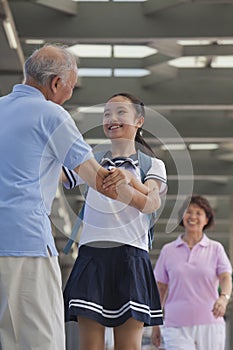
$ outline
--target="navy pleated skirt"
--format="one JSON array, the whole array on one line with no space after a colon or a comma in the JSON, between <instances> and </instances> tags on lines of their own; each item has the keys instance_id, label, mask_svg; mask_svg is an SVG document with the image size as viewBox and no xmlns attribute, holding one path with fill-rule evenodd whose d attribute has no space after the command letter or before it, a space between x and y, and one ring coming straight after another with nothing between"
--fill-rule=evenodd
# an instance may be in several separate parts
<instances>
[{"instance_id":1,"label":"navy pleated skirt","mask_svg":"<svg viewBox=\"0 0 233 350\"><path fill-rule=\"evenodd\" d=\"M144 323L145 326L161 325L163 322L162 313L158 291L149 255L146 251L127 245L123 245L112 248L99 248L87 246L81 246L79 250L79 254L67 283L64 291L65 313L66 322L71 320L76 321L78 316L82 316L94 320L103 325L109 327L116 327L126 322L129 318L133 318Z\"/></svg>"}]
</instances>

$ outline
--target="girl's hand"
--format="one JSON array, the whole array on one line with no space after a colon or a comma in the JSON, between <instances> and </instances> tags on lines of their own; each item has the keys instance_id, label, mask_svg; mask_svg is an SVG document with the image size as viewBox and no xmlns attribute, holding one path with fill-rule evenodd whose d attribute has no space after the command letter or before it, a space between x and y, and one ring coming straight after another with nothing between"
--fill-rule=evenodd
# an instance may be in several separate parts
<instances>
[{"instance_id":1,"label":"girl's hand","mask_svg":"<svg viewBox=\"0 0 233 350\"><path fill-rule=\"evenodd\" d=\"M98 191L103 194L113 199L118 199L119 201L119 195L118 190L120 186L124 185L128 187L129 187L129 184L130 180L133 176L130 172L122 169L116 168L111 168L113 169L109 170L107 176L103 179L101 183L101 187L98 186ZM129 198L122 200L122 202L129 204L132 198L132 194L130 194ZM125 188L121 188L121 192L125 194Z\"/></svg>"},{"instance_id":2,"label":"girl's hand","mask_svg":"<svg viewBox=\"0 0 233 350\"><path fill-rule=\"evenodd\" d=\"M123 184L128 184L129 186L134 176L132 173L126 170L118 168L111 168L113 169L109 170L109 174L103 181L103 189L106 190L116 188Z\"/></svg>"},{"instance_id":3,"label":"girl's hand","mask_svg":"<svg viewBox=\"0 0 233 350\"><path fill-rule=\"evenodd\" d=\"M157 180L150 179L143 184L133 173L124 169L116 168L112 168L106 176L103 181L101 193L106 195L111 198L116 199L137 209L144 213L151 213L159 208L161 204L161 201L159 193L160 184Z\"/></svg>"}]
</instances>

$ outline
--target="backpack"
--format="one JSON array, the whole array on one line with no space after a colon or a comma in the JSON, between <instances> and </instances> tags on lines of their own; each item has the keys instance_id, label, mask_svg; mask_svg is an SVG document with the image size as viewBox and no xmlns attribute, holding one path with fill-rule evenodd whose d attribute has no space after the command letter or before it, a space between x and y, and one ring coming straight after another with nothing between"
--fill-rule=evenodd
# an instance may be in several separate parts
<instances>
[{"instance_id":1,"label":"backpack","mask_svg":"<svg viewBox=\"0 0 233 350\"><path fill-rule=\"evenodd\" d=\"M85 205L85 200L78 214L69 239L66 245L63 250L64 253L67 254L71 248L76 239L77 235L78 232L81 226L83 221ZM139 166L140 170L141 180L143 183L147 173L151 167L152 163L151 157L148 155L138 150L138 158ZM153 213L147 214L149 222L148 237L148 245L149 249L152 249L152 243L154 239L154 229L156 217L156 212L151 212ZM99 152L95 154L94 155L94 156L97 162L100 163L106 153L107 152ZM88 185L84 185L86 186L85 191L85 196L87 193L88 189Z\"/></svg>"}]
</instances>

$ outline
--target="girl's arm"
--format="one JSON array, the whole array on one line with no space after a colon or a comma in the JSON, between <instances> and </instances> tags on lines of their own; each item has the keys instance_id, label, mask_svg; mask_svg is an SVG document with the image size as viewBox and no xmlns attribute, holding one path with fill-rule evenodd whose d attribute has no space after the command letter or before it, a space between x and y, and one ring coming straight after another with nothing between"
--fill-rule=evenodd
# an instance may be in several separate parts
<instances>
[{"instance_id":1,"label":"girl's arm","mask_svg":"<svg viewBox=\"0 0 233 350\"><path fill-rule=\"evenodd\" d=\"M149 179L143 184L130 172L119 168L115 168L110 171L110 175L104 179L103 183L104 183L103 187L107 196L108 191L115 188L117 195L116 199L127 204L136 208L144 213L152 213L160 207L161 203L160 194L159 195L160 187L160 182L156 180Z\"/></svg>"},{"instance_id":2,"label":"girl's arm","mask_svg":"<svg viewBox=\"0 0 233 350\"><path fill-rule=\"evenodd\" d=\"M160 326L154 326L152 329L151 340L153 345L154 345L159 348L159 347L161 344L161 333ZM163 309L165 302L166 298L168 289L168 285L160 282L157 282L158 289L159 291L160 299L162 307Z\"/></svg>"},{"instance_id":3,"label":"girl's arm","mask_svg":"<svg viewBox=\"0 0 233 350\"><path fill-rule=\"evenodd\" d=\"M118 176L113 176L103 185L103 181L107 176L111 175L111 172L104 168L93 158L83 163L77 167L75 169L71 170L65 167L63 167L60 177L60 180L67 189L71 189L81 184L85 183L89 186L92 187L99 192L113 199L117 199L118 195L116 191L116 186L121 183L126 181L125 180L126 175L122 171L118 172ZM123 191L123 188L118 191ZM125 204L125 199L122 200ZM123 196L120 197L123 198Z\"/></svg>"},{"instance_id":4,"label":"girl's arm","mask_svg":"<svg viewBox=\"0 0 233 350\"><path fill-rule=\"evenodd\" d=\"M95 159L90 159L73 170L90 186L94 188L101 193L113 199L116 199L122 202L130 205L145 213L149 213L153 212L160 207L161 203L159 192L160 186L160 182L155 180L148 180L143 184L130 172L122 169L116 168L109 171L105 169L96 162ZM63 175L63 181L66 182L67 178Z\"/></svg>"}]
</instances>

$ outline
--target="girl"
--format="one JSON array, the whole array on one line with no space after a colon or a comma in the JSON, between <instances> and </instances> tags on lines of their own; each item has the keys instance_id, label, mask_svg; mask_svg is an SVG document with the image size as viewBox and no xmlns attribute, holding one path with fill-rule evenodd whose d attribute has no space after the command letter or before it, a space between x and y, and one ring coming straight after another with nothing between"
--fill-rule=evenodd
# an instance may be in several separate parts
<instances>
[{"instance_id":1,"label":"girl","mask_svg":"<svg viewBox=\"0 0 233 350\"><path fill-rule=\"evenodd\" d=\"M103 121L104 134L111 140L111 149L100 163L112 173L105 179L107 187L112 179L118 177L122 179L116 186L107 190L117 191L117 200L112 200L90 188L87 193L84 215L84 225L79 244L79 253L64 292L64 296L66 312L66 320L77 320L79 325L80 350L104 350L105 327L113 327L115 349L134 350L141 349L143 326L162 325L162 313L156 284L148 253L148 214L158 209L161 204L160 196L166 192L166 173L164 164L160 159L153 158L150 169L142 184L138 165L137 150L141 146L147 147L147 153L153 155L152 151L142 138L140 131L144 121L145 111L143 103L137 98L127 93L121 93L111 96L105 106ZM66 169L67 177L74 175ZM118 193L119 185L122 189Z\"/></svg>"}]
</instances>

